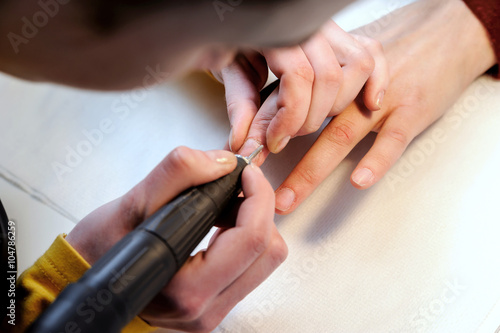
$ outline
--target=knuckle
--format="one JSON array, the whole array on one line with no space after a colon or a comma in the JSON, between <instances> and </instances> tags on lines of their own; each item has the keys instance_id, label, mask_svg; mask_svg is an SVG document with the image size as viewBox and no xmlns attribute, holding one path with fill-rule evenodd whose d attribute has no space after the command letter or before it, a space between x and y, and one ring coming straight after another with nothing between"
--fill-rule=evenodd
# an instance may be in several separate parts
<instances>
[{"instance_id":1,"label":"knuckle","mask_svg":"<svg viewBox=\"0 0 500 333\"><path fill-rule=\"evenodd\" d=\"M119 211L121 212L121 216L123 216L123 220L134 225L139 222L145 219L146 215L146 211L144 202L138 202L143 196L137 193L137 187L134 187L125 195L120 198L119 205Z\"/></svg>"},{"instance_id":2,"label":"knuckle","mask_svg":"<svg viewBox=\"0 0 500 333\"><path fill-rule=\"evenodd\" d=\"M298 168L296 171L298 177L304 181L307 185L312 186L316 186L319 180L319 178L317 174L314 170L307 168Z\"/></svg>"},{"instance_id":3,"label":"knuckle","mask_svg":"<svg viewBox=\"0 0 500 333\"><path fill-rule=\"evenodd\" d=\"M354 129L354 124L347 120L343 120L337 122L333 128L322 132L325 133L325 138L334 145L338 145L342 147L351 147L355 142L355 137L353 127Z\"/></svg>"},{"instance_id":4,"label":"knuckle","mask_svg":"<svg viewBox=\"0 0 500 333\"><path fill-rule=\"evenodd\" d=\"M375 67L375 61L373 57L369 51L362 45L352 48L349 55L352 60L354 65L362 72L368 75L372 73Z\"/></svg>"},{"instance_id":5,"label":"knuckle","mask_svg":"<svg viewBox=\"0 0 500 333\"><path fill-rule=\"evenodd\" d=\"M248 249L257 255L259 255L263 253L266 249L268 245L268 238L264 231L259 230L255 230L246 240Z\"/></svg>"},{"instance_id":6,"label":"knuckle","mask_svg":"<svg viewBox=\"0 0 500 333\"><path fill-rule=\"evenodd\" d=\"M251 125L252 132L257 133L265 133L270 124L274 118L275 115L270 113L260 112L254 119ZM262 138L258 137L253 138L261 143L262 139ZM248 138L252 138L249 134Z\"/></svg>"},{"instance_id":7,"label":"knuckle","mask_svg":"<svg viewBox=\"0 0 500 333\"><path fill-rule=\"evenodd\" d=\"M270 259L273 264L273 267L277 267L286 260L286 259L288 255L288 248L285 242L282 237L278 235L273 242L269 253Z\"/></svg>"},{"instance_id":8,"label":"knuckle","mask_svg":"<svg viewBox=\"0 0 500 333\"><path fill-rule=\"evenodd\" d=\"M421 89L413 89L412 91L408 92L407 96L399 103L398 108L404 111L405 114L415 120L418 114L426 114L431 108L428 101L429 101L428 94Z\"/></svg>"},{"instance_id":9,"label":"knuckle","mask_svg":"<svg viewBox=\"0 0 500 333\"><path fill-rule=\"evenodd\" d=\"M289 98L281 97L280 98L277 105L278 111L270 122L267 131L267 138L269 139L271 135L275 135L280 132L284 131L289 132L297 132L303 125L307 118L307 111L309 106L304 106L300 101L300 96L293 96Z\"/></svg>"},{"instance_id":10,"label":"knuckle","mask_svg":"<svg viewBox=\"0 0 500 333\"><path fill-rule=\"evenodd\" d=\"M361 37L359 40L363 46L372 52L383 52L384 48L383 49L383 45L380 41L373 38L362 36Z\"/></svg>"},{"instance_id":11,"label":"knuckle","mask_svg":"<svg viewBox=\"0 0 500 333\"><path fill-rule=\"evenodd\" d=\"M392 161L390 157L385 154L377 154L371 157L372 162L378 166L377 170L389 170L392 165Z\"/></svg>"},{"instance_id":12,"label":"knuckle","mask_svg":"<svg viewBox=\"0 0 500 333\"><path fill-rule=\"evenodd\" d=\"M358 64L360 71L367 74L371 74L373 71L375 67L375 61L371 54L369 52L365 51L361 51L358 60Z\"/></svg>"},{"instance_id":13,"label":"knuckle","mask_svg":"<svg viewBox=\"0 0 500 333\"><path fill-rule=\"evenodd\" d=\"M176 148L170 153L169 158L169 163L164 163L162 164L165 169L165 171L174 173L179 172L184 172L192 169L196 162L193 150L183 146L181 146Z\"/></svg>"},{"instance_id":14,"label":"knuckle","mask_svg":"<svg viewBox=\"0 0 500 333\"><path fill-rule=\"evenodd\" d=\"M333 91L338 90L341 86L343 82L343 72L340 66L329 66L327 69L316 75L315 83L325 86L328 91Z\"/></svg>"},{"instance_id":15,"label":"knuckle","mask_svg":"<svg viewBox=\"0 0 500 333\"><path fill-rule=\"evenodd\" d=\"M344 81L344 72L343 72L341 67L339 66L335 66L330 70L330 74L328 80L328 84L331 89L336 89L340 88Z\"/></svg>"},{"instance_id":16,"label":"knuckle","mask_svg":"<svg viewBox=\"0 0 500 333\"><path fill-rule=\"evenodd\" d=\"M314 82L315 78L315 74L313 69L311 65L309 64L302 64L300 65L299 65L294 68L293 75L298 77L306 82L311 84Z\"/></svg>"},{"instance_id":17,"label":"knuckle","mask_svg":"<svg viewBox=\"0 0 500 333\"><path fill-rule=\"evenodd\" d=\"M368 42L369 48L376 52L382 53L384 52L384 48L382 43L378 40L370 38L369 37Z\"/></svg>"},{"instance_id":18,"label":"knuckle","mask_svg":"<svg viewBox=\"0 0 500 333\"><path fill-rule=\"evenodd\" d=\"M177 302L176 306L178 315L178 317L184 321L197 322L201 317L203 310L203 301L194 295L190 295L189 297L184 297L181 301Z\"/></svg>"},{"instance_id":19,"label":"knuckle","mask_svg":"<svg viewBox=\"0 0 500 333\"><path fill-rule=\"evenodd\" d=\"M385 135L392 140L400 144L404 147L406 147L409 143L409 136L405 130L397 128L391 128L386 131Z\"/></svg>"}]
</instances>

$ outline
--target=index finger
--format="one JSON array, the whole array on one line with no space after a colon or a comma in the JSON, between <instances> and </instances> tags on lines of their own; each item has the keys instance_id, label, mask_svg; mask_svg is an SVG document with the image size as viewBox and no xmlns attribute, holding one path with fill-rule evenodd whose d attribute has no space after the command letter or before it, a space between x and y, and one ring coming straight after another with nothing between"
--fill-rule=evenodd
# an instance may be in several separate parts
<instances>
[{"instance_id":1,"label":"index finger","mask_svg":"<svg viewBox=\"0 0 500 333\"><path fill-rule=\"evenodd\" d=\"M367 110L360 110L356 103L352 103L349 107L339 115L332 119L309 150L285 180L276 191L276 212L280 214L287 214L293 212L338 165L361 140L369 133L382 116L382 112L376 113L372 113Z\"/></svg>"}]
</instances>

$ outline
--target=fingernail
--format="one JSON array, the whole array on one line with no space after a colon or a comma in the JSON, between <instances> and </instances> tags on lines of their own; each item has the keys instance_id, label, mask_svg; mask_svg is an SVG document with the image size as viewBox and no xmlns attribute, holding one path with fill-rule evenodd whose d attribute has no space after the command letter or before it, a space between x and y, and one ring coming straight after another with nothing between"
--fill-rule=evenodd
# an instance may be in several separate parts
<instances>
[{"instance_id":1,"label":"fingernail","mask_svg":"<svg viewBox=\"0 0 500 333\"><path fill-rule=\"evenodd\" d=\"M276 154L283 150L285 147L289 142L291 138L291 136L287 136L282 139L281 139L275 148L272 152L275 154Z\"/></svg>"},{"instance_id":2,"label":"fingernail","mask_svg":"<svg viewBox=\"0 0 500 333\"><path fill-rule=\"evenodd\" d=\"M233 128L231 125L231 128L229 136L229 147L231 152L234 152L232 146L234 142L234 137Z\"/></svg>"},{"instance_id":3,"label":"fingernail","mask_svg":"<svg viewBox=\"0 0 500 333\"><path fill-rule=\"evenodd\" d=\"M220 150L213 150L215 151L210 151L206 152L209 157L214 161L219 164L226 165L234 164L236 160L236 158L234 154L228 151Z\"/></svg>"},{"instance_id":4,"label":"fingernail","mask_svg":"<svg viewBox=\"0 0 500 333\"><path fill-rule=\"evenodd\" d=\"M294 202L296 197L294 191L288 188L283 188L276 192L276 209L277 209L284 212L288 211Z\"/></svg>"},{"instance_id":5,"label":"fingernail","mask_svg":"<svg viewBox=\"0 0 500 333\"><path fill-rule=\"evenodd\" d=\"M364 168L358 170L353 174L352 179L356 184L362 187L371 184L374 178L373 172L370 169Z\"/></svg>"},{"instance_id":6,"label":"fingernail","mask_svg":"<svg viewBox=\"0 0 500 333\"><path fill-rule=\"evenodd\" d=\"M379 108L382 108L382 103L385 96L385 90L382 90L378 95L377 99L376 104Z\"/></svg>"},{"instance_id":7,"label":"fingernail","mask_svg":"<svg viewBox=\"0 0 500 333\"><path fill-rule=\"evenodd\" d=\"M253 152L261 145L257 140L251 138L247 140L246 140L242 147L239 151L240 155L245 156L247 156Z\"/></svg>"}]
</instances>

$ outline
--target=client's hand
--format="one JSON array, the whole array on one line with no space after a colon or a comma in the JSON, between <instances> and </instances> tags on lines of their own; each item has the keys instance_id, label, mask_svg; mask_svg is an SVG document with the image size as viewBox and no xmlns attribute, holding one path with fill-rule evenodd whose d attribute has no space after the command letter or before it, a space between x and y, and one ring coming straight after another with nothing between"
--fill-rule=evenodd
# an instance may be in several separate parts
<instances>
[{"instance_id":1,"label":"client's hand","mask_svg":"<svg viewBox=\"0 0 500 333\"><path fill-rule=\"evenodd\" d=\"M292 137L313 133L319 129L326 117L337 115L349 105L364 87L364 103L369 110L379 110L388 84L388 70L381 44L369 38L350 34L344 31L330 20L318 33L298 46L285 48L265 49L260 52L250 51L239 54L231 65L215 75L225 85L228 113L232 129L229 140L231 151L239 151L243 154L250 153L263 143L267 148L260 160L270 151L276 153L281 151ZM275 102L277 110L271 114L260 108L259 92L266 82L268 75L268 67L281 80L280 85L276 90Z\"/></svg>"},{"instance_id":2,"label":"client's hand","mask_svg":"<svg viewBox=\"0 0 500 333\"><path fill-rule=\"evenodd\" d=\"M382 110L372 113L359 103L354 103L329 123L314 144L276 192L276 208L279 213L291 213L327 177L358 143L371 131L379 132L374 145L359 163L351 177L352 184L359 189L366 189L379 181L399 158L411 141L444 113L474 80L495 64L495 56L486 31L478 20L461 0L427 0L417 2L363 28L358 29L357 33L383 30L374 37L383 42L390 68L390 82Z\"/></svg>"},{"instance_id":3,"label":"client's hand","mask_svg":"<svg viewBox=\"0 0 500 333\"><path fill-rule=\"evenodd\" d=\"M287 247L274 225L274 195L271 187L258 167L250 166L243 171L242 182L245 198L239 209L234 228L220 229L213 238L208 249L190 258L158 296L150 303L140 316L152 325L160 327L199 332L207 332L213 330L233 307L272 273L287 256ZM158 209L187 188L212 181L229 173L236 167L236 158L232 153L224 151L215 151L203 152L181 147L172 152L141 182L122 197L101 207L83 219L65 239L91 264L98 260L108 249Z\"/></svg>"}]
</instances>

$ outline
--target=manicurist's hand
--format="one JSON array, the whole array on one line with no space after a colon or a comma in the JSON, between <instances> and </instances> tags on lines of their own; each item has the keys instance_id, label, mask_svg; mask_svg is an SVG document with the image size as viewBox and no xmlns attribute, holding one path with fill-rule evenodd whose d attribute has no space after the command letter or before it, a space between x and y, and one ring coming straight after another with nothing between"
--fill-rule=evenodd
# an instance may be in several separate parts
<instances>
[{"instance_id":1,"label":"manicurist's hand","mask_svg":"<svg viewBox=\"0 0 500 333\"><path fill-rule=\"evenodd\" d=\"M274 225L274 192L258 167L249 165L244 171L242 177L243 192L245 197L239 208L233 227L220 229L214 236L207 250L199 253L189 259L169 283L141 314L141 317L154 326L196 332L208 332L214 329L234 306L263 281L277 268L287 255L287 247ZM122 238L163 205L171 200L187 188L212 181L229 173L236 167L236 158L232 153L225 151L214 151L204 152L182 147L174 150L140 183L122 197L101 207L83 219L65 239L91 264L98 260L111 246Z\"/></svg>"},{"instance_id":2,"label":"manicurist's hand","mask_svg":"<svg viewBox=\"0 0 500 333\"><path fill-rule=\"evenodd\" d=\"M363 88L363 102L369 110L375 111L380 109L388 82L388 70L381 44L369 38L347 33L330 20L319 32L306 41L295 47L277 48L243 52L236 56L235 60L231 65L214 75L225 85L228 111L232 129L229 140L230 150L244 154L249 153L263 143L267 148L258 160L263 160L266 152L278 153L285 147L291 138L312 133L318 130L326 118L338 114L352 102ZM272 107L260 108L259 92L266 82L268 75L268 67L281 81L272 98Z\"/></svg>"},{"instance_id":3,"label":"manicurist's hand","mask_svg":"<svg viewBox=\"0 0 500 333\"><path fill-rule=\"evenodd\" d=\"M378 132L377 138L370 150L361 160L351 175L351 182L356 188L365 189L379 181L403 153L410 142L443 114L475 79L495 64L495 57L485 29L463 2L458 0L427 0L417 2L391 14L390 18L359 29L357 33L380 31L381 27L387 27L374 37L383 42L390 68L390 83L381 111L371 113L362 105L354 103L330 122L310 149L291 173L276 191L276 207L278 213L286 214L295 210L370 131Z\"/></svg>"}]
</instances>

